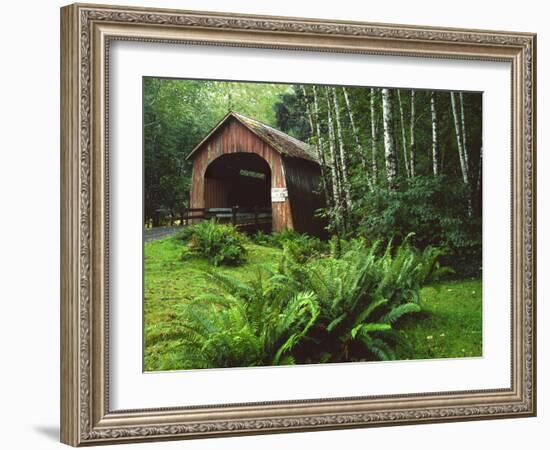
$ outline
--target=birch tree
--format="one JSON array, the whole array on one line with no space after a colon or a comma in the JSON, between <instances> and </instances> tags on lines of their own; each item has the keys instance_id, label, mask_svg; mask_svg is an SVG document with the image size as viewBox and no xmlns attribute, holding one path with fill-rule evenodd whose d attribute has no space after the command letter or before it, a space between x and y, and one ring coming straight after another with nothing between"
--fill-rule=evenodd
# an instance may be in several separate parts
<instances>
[{"instance_id":1,"label":"birch tree","mask_svg":"<svg viewBox=\"0 0 550 450\"><path fill-rule=\"evenodd\" d=\"M469 153L466 136L466 125L465 121L464 102L463 94L461 91L459 94L460 113L461 119L462 138L464 158L465 166L469 178Z\"/></svg>"},{"instance_id":2,"label":"birch tree","mask_svg":"<svg viewBox=\"0 0 550 450\"><path fill-rule=\"evenodd\" d=\"M346 155L342 130L342 124L340 114L340 109L336 90L333 86L331 90L334 107L336 123L336 127L340 161L339 159L339 164L341 171L341 179L343 191L344 191L345 199L346 215L350 212L352 207L351 190L349 179L347 160Z\"/></svg>"},{"instance_id":3,"label":"birch tree","mask_svg":"<svg viewBox=\"0 0 550 450\"><path fill-rule=\"evenodd\" d=\"M470 195L471 191L468 162L467 150L464 143L465 133L464 125L463 121L464 117L463 108L463 102L457 107L456 93L451 91L450 96L455 128L456 139L463 182L467 188L467 193L468 213L470 217L472 214L472 204ZM460 106L461 111L462 112L457 111ZM459 102L462 97L459 96Z\"/></svg>"},{"instance_id":4,"label":"birch tree","mask_svg":"<svg viewBox=\"0 0 550 450\"><path fill-rule=\"evenodd\" d=\"M461 125L457 104L456 93L452 92L450 94L451 98L451 102L454 121L456 139L462 176L464 184L469 185L468 166L467 168L464 149L463 135L463 131Z\"/></svg>"},{"instance_id":5,"label":"birch tree","mask_svg":"<svg viewBox=\"0 0 550 450\"><path fill-rule=\"evenodd\" d=\"M436 92L432 90L430 97L431 120L432 130L432 167L433 175L438 176L440 167L439 158L439 151L438 128L438 117L437 113Z\"/></svg>"},{"instance_id":6,"label":"birch tree","mask_svg":"<svg viewBox=\"0 0 550 450\"><path fill-rule=\"evenodd\" d=\"M376 110L375 106L376 92L376 88L370 88L370 109L371 131L371 163L372 185L376 186L377 181L378 177L377 156L378 136L378 128Z\"/></svg>"},{"instance_id":7,"label":"birch tree","mask_svg":"<svg viewBox=\"0 0 550 450\"><path fill-rule=\"evenodd\" d=\"M402 144L403 156L404 158L405 170L407 177L410 177L410 171L408 157L408 150L406 132L405 125L404 112L401 94L401 90L397 89L398 102L400 115L400 123Z\"/></svg>"},{"instance_id":8,"label":"birch tree","mask_svg":"<svg viewBox=\"0 0 550 450\"><path fill-rule=\"evenodd\" d=\"M327 165L324 148L324 142L321 130L318 97L317 94L316 88L315 84L312 88L313 100L314 115L315 131L317 138L318 145L320 150L320 159L322 171L321 173L325 192L328 204L330 205L332 203L329 190L330 190L330 181L327 176L326 169Z\"/></svg>"},{"instance_id":9,"label":"birch tree","mask_svg":"<svg viewBox=\"0 0 550 450\"><path fill-rule=\"evenodd\" d=\"M306 111L306 113L310 127L310 131L311 135L314 135L314 129L313 114L311 106L308 99L308 94L304 86L300 85L301 90L304 100L305 107Z\"/></svg>"},{"instance_id":10,"label":"birch tree","mask_svg":"<svg viewBox=\"0 0 550 450\"><path fill-rule=\"evenodd\" d=\"M340 229L342 221L342 211L341 186L338 168L338 160L336 154L336 147L334 126L331 109L331 104L329 94L329 89L327 86L326 91L327 115L328 126L330 158L330 168L332 179L333 202L336 228Z\"/></svg>"},{"instance_id":11,"label":"birch tree","mask_svg":"<svg viewBox=\"0 0 550 450\"><path fill-rule=\"evenodd\" d=\"M372 181L369 175L368 164L367 158L360 141L359 135L359 131L356 125L352 109L347 90L345 87L342 87L347 111L355 143L357 154L360 156L369 189L372 190Z\"/></svg>"},{"instance_id":12,"label":"birch tree","mask_svg":"<svg viewBox=\"0 0 550 450\"><path fill-rule=\"evenodd\" d=\"M398 174L397 157L395 147L393 123L393 118L392 91L386 88L385 87L382 91L383 124L384 130L385 163L386 169L386 175L389 188L393 190L396 188L397 174Z\"/></svg>"},{"instance_id":13,"label":"birch tree","mask_svg":"<svg viewBox=\"0 0 550 450\"><path fill-rule=\"evenodd\" d=\"M415 90L411 90L410 107L410 150L409 148L410 155L409 166L410 173L410 177L414 178L416 174L416 145L415 134L416 111Z\"/></svg>"},{"instance_id":14,"label":"birch tree","mask_svg":"<svg viewBox=\"0 0 550 450\"><path fill-rule=\"evenodd\" d=\"M481 146L480 150L479 159L478 172L476 186L476 192L480 192L481 188L482 177L483 159L483 149Z\"/></svg>"},{"instance_id":15,"label":"birch tree","mask_svg":"<svg viewBox=\"0 0 550 450\"><path fill-rule=\"evenodd\" d=\"M323 142L321 134L318 113L318 107L315 86L312 87L313 105L308 101L308 94L304 86L300 85L306 108L306 113L308 117L308 121L310 125L311 133L314 137L316 152L319 163L321 175L321 186L326 199L329 204L331 203L331 199L326 176L326 163L324 155Z\"/></svg>"}]
</instances>

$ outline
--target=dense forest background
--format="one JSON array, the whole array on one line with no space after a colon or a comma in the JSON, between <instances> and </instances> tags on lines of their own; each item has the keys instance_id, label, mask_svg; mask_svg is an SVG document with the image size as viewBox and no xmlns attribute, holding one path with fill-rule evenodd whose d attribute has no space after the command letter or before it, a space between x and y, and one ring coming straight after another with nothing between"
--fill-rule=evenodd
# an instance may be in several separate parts
<instances>
[{"instance_id":1,"label":"dense forest background","mask_svg":"<svg viewBox=\"0 0 550 450\"><path fill-rule=\"evenodd\" d=\"M145 78L143 84L144 106L144 220L147 225L159 226L162 216L177 218L188 205L191 173L191 164L185 158L198 142L231 110L268 124L312 145L317 153L322 169L322 182L319 188L325 195L327 208L319 213L326 217L330 234L344 237L363 236L369 239L399 242L412 232L412 242L420 249L432 244L446 250L446 261L461 275L478 275L481 269L482 163L482 94L475 93L419 90L209 81Z\"/></svg>"}]
</instances>

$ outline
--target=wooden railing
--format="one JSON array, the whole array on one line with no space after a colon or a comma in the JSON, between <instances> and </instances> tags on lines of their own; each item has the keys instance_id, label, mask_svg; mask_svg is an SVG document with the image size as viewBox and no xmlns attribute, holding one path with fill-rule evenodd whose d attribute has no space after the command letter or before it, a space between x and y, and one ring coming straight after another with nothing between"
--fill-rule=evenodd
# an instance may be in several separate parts
<instances>
[{"instance_id":1,"label":"wooden railing","mask_svg":"<svg viewBox=\"0 0 550 450\"><path fill-rule=\"evenodd\" d=\"M184 210L184 219L187 224L195 220L206 220L215 219L222 223L230 223L235 226L250 225L258 225L271 223L272 217L271 208L260 207L244 208L235 206L230 208L188 208Z\"/></svg>"}]
</instances>

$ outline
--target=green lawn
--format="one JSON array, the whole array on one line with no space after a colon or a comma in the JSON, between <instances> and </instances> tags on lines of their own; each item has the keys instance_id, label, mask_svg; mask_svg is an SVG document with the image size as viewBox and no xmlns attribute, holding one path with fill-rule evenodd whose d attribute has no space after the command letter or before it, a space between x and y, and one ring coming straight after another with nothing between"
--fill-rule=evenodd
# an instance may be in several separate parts
<instances>
[{"instance_id":1,"label":"green lawn","mask_svg":"<svg viewBox=\"0 0 550 450\"><path fill-rule=\"evenodd\" d=\"M397 351L398 359L418 359L464 357L477 357L482 355L482 286L481 279L470 279L466 280L441 282L423 288L421 292L421 304L423 311L417 314L404 317L399 324L399 332L403 338L403 344Z\"/></svg>"},{"instance_id":2,"label":"green lawn","mask_svg":"<svg viewBox=\"0 0 550 450\"><path fill-rule=\"evenodd\" d=\"M144 243L144 256L145 260L144 277L145 371L158 370L158 366L162 359L168 357L178 346L177 326L174 322L175 315L173 309L180 302L184 302L208 288L208 282L205 278L205 272L214 268L205 260L197 258L181 260L181 256L183 248L181 242L171 238ZM281 253L279 249L251 244L247 244L247 263L238 267L216 267L214 270L228 273L243 280L252 279L263 266L276 264Z\"/></svg>"},{"instance_id":3,"label":"green lawn","mask_svg":"<svg viewBox=\"0 0 550 450\"><path fill-rule=\"evenodd\" d=\"M395 350L400 359L414 359L481 356L482 346L481 331L482 327L481 308L481 279L471 279L437 283L424 288L421 293L422 312L404 317L398 325L400 346ZM208 289L208 283L204 276L205 272L214 268L206 261L198 258L181 260L182 243L170 238L146 243L144 247L145 264L144 277L145 371L159 370L163 361L179 350L178 324L175 319L174 306L181 302L185 302ZM214 270L228 273L243 280L249 280L263 267L277 265L282 250L248 243L246 247L248 251L247 263L239 267L219 267Z\"/></svg>"}]
</instances>

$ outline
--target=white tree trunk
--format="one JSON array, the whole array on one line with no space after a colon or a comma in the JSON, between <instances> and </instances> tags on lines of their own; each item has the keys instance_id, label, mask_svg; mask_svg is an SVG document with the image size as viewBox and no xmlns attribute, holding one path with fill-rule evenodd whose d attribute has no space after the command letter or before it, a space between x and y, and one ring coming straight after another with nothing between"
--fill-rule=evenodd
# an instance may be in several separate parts
<instances>
[{"instance_id":1,"label":"white tree trunk","mask_svg":"<svg viewBox=\"0 0 550 450\"><path fill-rule=\"evenodd\" d=\"M430 98L431 113L432 135L432 166L433 174L437 176L439 173L440 166L439 161L439 153L438 130L438 119L437 115L436 92L432 90Z\"/></svg>"},{"instance_id":2,"label":"white tree trunk","mask_svg":"<svg viewBox=\"0 0 550 450\"><path fill-rule=\"evenodd\" d=\"M304 86L300 85L301 90L304 98L304 101L306 109L306 113L310 127L310 133L312 137L314 134L314 128L313 115L310 104L308 100L308 95L306 90Z\"/></svg>"},{"instance_id":3,"label":"white tree trunk","mask_svg":"<svg viewBox=\"0 0 550 450\"><path fill-rule=\"evenodd\" d=\"M376 186L378 177L377 156L378 136L378 131L376 111L375 103L376 93L376 89L371 87L370 92L370 116L371 122L371 166L372 182L373 186Z\"/></svg>"},{"instance_id":4,"label":"white tree trunk","mask_svg":"<svg viewBox=\"0 0 550 450\"><path fill-rule=\"evenodd\" d=\"M476 192L480 192L481 188L482 177L483 159L483 149L481 146L480 151L479 160L478 173L476 187Z\"/></svg>"},{"instance_id":5,"label":"white tree trunk","mask_svg":"<svg viewBox=\"0 0 550 450\"><path fill-rule=\"evenodd\" d=\"M319 112L318 99L316 90L316 86L313 86L312 89L314 105L314 113L315 131L317 136L318 142L319 147L321 151L321 162L324 166L326 164L326 160L324 152L324 142L321 131L320 126L320 119Z\"/></svg>"},{"instance_id":6,"label":"white tree trunk","mask_svg":"<svg viewBox=\"0 0 550 450\"><path fill-rule=\"evenodd\" d=\"M464 148L463 139L463 132L461 126L455 93L451 91L451 102L454 121L455 129L455 133L457 142L457 146L459 154L460 166L464 184L469 185L468 168L466 164Z\"/></svg>"},{"instance_id":7,"label":"white tree trunk","mask_svg":"<svg viewBox=\"0 0 550 450\"><path fill-rule=\"evenodd\" d=\"M401 90L399 88L397 91L399 108L400 114L400 121L402 144L403 154L404 158L405 170L407 177L411 177L410 172L408 157L408 150L406 134L405 125L404 113L401 94Z\"/></svg>"},{"instance_id":8,"label":"white tree trunk","mask_svg":"<svg viewBox=\"0 0 550 450\"><path fill-rule=\"evenodd\" d=\"M320 133L320 127L318 121L318 111L316 94L314 85L312 91L314 102L312 106L309 101L307 92L304 86L302 84L301 89L304 96L308 118L310 125L311 133L314 137L315 141L315 146L321 174L321 186L328 203L330 203L330 194L327 186L325 161L324 154L324 150L322 146L322 139Z\"/></svg>"},{"instance_id":9,"label":"white tree trunk","mask_svg":"<svg viewBox=\"0 0 550 450\"><path fill-rule=\"evenodd\" d=\"M462 137L463 149L465 164L468 174L468 176L470 172L469 167L469 152L466 138L467 132L465 120L464 103L463 93L461 92L459 93L460 111L461 121L462 133Z\"/></svg>"},{"instance_id":10,"label":"white tree trunk","mask_svg":"<svg viewBox=\"0 0 550 450\"><path fill-rule=\"evenodd\" d=\"M330 99L329 97L328 88L326 88L327 114L328 124L329 140L330 160L329 164L332 178L333 202L335 208L336 222L338 228L340 221L341 208L340 183L337 165L336 149L334 127L332 116Z\"/></svg>"},{"instance_id":11,"label":"white tree trunk","mask_svg":"<svg viewBox=\"0 0 550 450\"><path fill-rule=\"evenodd\" d=\"M388 185L390 189L395 189L397 180L398 169L397 164L397 157L395 148L395 144L393 124L393 116L392 93L390 90L385 88L382 91L383 121L384 131L385 162L386 168L386 174Z\"/></svg>"},{"instance_id":12,"label":"white tree trunk","mask_svg":"<svg viewBox=\"0 0 550 450\"><path fill-rule=\"evenodd\" d=\"M465 133L461 126L461 122L459 115L456 98L456 93L451 92L450 95L455 128L455 133L457 141L457 145L463 181L467 189L467 203L469 216L472 216L472 211L471 190L469 174L467 162L467 158L463 140Z\"/></svg>"},{"instance_id":13,"label":"white tree trunk","mask_svg":"<svg viewBox=\"0 0 550 450\"><path fill-rule=\"evenodd\" d=\"M360 142L359 134L354 118L353 111L351 107L351 103L349 99L348 93L345 87L342 87L347 111L353 134L357 152L361 160L367 181L369 190L372 190L372 183L368 173L368 162L363 147Z\"/></svg>"},{"instance_id":14,"label":"white tree trunk","mask_svg":"<svg viewBox=\"0 0 550 450\"><path fill-rule=\"evenodd\" d=\"M340 161L339 164L341 171L341 180L346 202L345 202L347 214L351 211L352 206L351 193L346 155L345 151L340 114L340 109L336 90L333 86L331 89L335 113L337 135Z\"/></svg>"},{"instance_id":15,"label":"white tree trunk","mask_svg":"<svg viewBox=\"0 0 550 450\"><path fill-rule=\"evenodd\" d=\"M312 88L313 97L314 113L314 119L317 138L320 151L320 159L322 170L322 174L323 180L327 201L329 205L331 204L330 187L330 181L327 174L326 168L327 166L324 141L321 131L320 120L318 96L317 95L316 87L315 84Z\"/></svg>"},{"instance_id":16,"label":"white tree trunk","mask_svg":"<svg viewBox=\"0 0 550 450\"><path fill-rule=\"evenodd\" d=\"M411 89L410 120L410 158L409 162L410 166L410 176L415 178L416 172L416 151L415 132L416 112L415 95L415 91Z\"/></svg>"}]
</instances>

